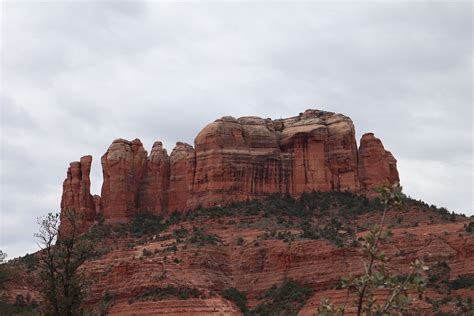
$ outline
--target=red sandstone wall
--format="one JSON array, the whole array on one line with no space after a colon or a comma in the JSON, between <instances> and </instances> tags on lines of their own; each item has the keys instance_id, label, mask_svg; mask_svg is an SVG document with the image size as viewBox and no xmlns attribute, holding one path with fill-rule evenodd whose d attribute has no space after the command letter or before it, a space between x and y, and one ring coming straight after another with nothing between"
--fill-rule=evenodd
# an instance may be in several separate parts
<instances>
[{"instance_id":1,"label":"red sandstone wall","mask_svg":"<svg viewBox=\"0 0 474 316\"><path fill-rule=\"evenodd\" d=\"M74 208L84 213L87 220L83 226L84 231L91 224L96 213L100 212L108 222L122 222L139 212L161 213L191 210L201 206L221 205L255 198L274 193L298 196L304 192L336 190L358 192L371 195L374 187L384 184L392 184L399 181L395 158L383 146L381 142L370 133L363 136L358 151L355 136L355 128L350 118L340 114L316 110L308 110L298 116L279 120L264 119L257 117L224 117L206 126L196 137L194 146L178 142L169 157L161 142L154 144L149 156L139 139L131 141L120 139L115 140L101 159L104 179L100 200L95 198L97 208L90 193L89 171L92 157L86 155L81 162L72 163L65 181L61 209Z\"/></svg>"}]
</instances>

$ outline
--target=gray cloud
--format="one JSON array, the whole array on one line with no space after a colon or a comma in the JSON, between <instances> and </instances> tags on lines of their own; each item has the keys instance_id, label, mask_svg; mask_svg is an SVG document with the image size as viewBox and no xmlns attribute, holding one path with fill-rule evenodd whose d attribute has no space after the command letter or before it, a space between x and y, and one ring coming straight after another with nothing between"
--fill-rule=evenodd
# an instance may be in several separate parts
<instances>
[{"instance_id":1,"label":"gray cloud","mask_svg":"<svg viewBox=\"0 0 474 316\"><path fill-rule=\"evenodd\" d=\"M256 115L276 118L292 116L308 108L319 108L346 114L354 120L359 138L366 131L374 131L398 159L402 182L408 195L457 211L473 215L472 108L472 4L468 2L444 2L278 3L194 3L100 2L2 3L1 106L1 222L0 247L13 257L35 250L36 217L59 208L61 188L68 163L86 154L93 154L92 191L100 194L101 178L100 157L114 138L141 138L148 150L156 139L162 140L169 152L177 140L192 143L194 137L204 125L223 115Z\"/></svg>"}]
</instances>

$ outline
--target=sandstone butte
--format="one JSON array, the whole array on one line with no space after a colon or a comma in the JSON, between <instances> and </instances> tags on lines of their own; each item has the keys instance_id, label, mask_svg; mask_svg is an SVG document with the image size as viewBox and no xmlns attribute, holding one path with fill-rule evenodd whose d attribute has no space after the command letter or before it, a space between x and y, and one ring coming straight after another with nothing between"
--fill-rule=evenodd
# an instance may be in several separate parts
<instances>
[{"instance_id":1,"label":"sandstone butte","mask_svg":"<svg viewBox=\"0 0 474 316\"><path fill-rule=\"evenodd\" d=\"M348 303L347 315L354 315L353 297L338 286L342 277L362 275L364 268L357 240L381 218L381 204L372 198L372 189L378 185L399 182L396 161L372 133L364 134L357 149L352 121L343 115L309 109L296 117L274 120L252 117L219 119L205 127L196 137L194 146L178 142L169 157L161 142L155 142L149 155L140 141L115 140L101 159L104 178L101 196L91 196L89 179L92 157L86 156L70 164L64 184L61 209L75 208L84 216L80 228L84 232L94 225L84 237L93 243L96 252L80 269L88 282L82 307L93 314L126 315L244 315L238 305L224 293L226 289L235 288L246 296L248 310L270 301L265 296L274 285L279 286L289 279L309 289L312 294L280 315L315 315L321 298L329 298L337 305ZM474 280L474 235L465 229L469 219L414 199L406 199L401 210L388 210L385 225L393 229L393 238L381 245L388 258L390 270L402 275L408 272L411 262L420 258L430 269L425 275L429 282L422 298L413 294L409 314L432 315L441 312L459 315L472 315L473 305L469 312L461 312L456 296L466 305L474 295L473 284L460 284L459 280ZM18 302L43 302L38 290L41 283L35 258L42 255L40 251L35 254L12 260L7 264L19 271L0 288L0 298L13 306ZM199 295L165 294L167 288L196 290ZM152 218L160 224L136 221L137 213L161 215ZM383 302L387 293L377 291L376 299ZM314 190L298 199L287 199L286 195L296 197ZM219 206L193 211L199 206ZM228 205L232 201L252 201ZM177 210L179 215L167 216ZM308 231L319 235L306 235ZM263 197L278 193L267 199Z\"/></svg>"},{"instance_id":2,"label":"sandstone butte","mask_svg":"<svg viewBox=\"0 0 474 316\"><path fill-rule=\"evenodd\" d=\"M101 196L92 196L90 192L90 173L92 156L84 156L77 162L71 162L63 188L61 210L74 209L83 215L80 230L84 232L101 217L108 223L126 222L137 213L146 212L157 215L188 211L201 207L207 207L260 198L272 194L279 194L297 197L305 192L318 191L348 191L372 196L376 186L397 183L399 179L395 158L371 132L363 135L357 148L354 124L350 118L341 114L317 110L307 110L294 117L274 120L250 116L236 119L228 116L220 118L208 125L196 136L194 147L179 141L169 156L160 141L154 143L149 156L139 138L132 141L116 138L101 158L103 177Z\"/></svg>"}]
</instances>

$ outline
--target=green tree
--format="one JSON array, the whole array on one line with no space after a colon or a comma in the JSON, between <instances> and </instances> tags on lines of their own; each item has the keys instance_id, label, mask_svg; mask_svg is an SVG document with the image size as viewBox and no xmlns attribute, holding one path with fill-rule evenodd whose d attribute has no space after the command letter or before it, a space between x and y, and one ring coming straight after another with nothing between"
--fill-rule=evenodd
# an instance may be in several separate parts
<instances>
[{"instance_id":1,"label":"green tree","mask_svg":"<svg viewBox=\"0 0 474 316\"><path fill-rule=\"evenodd\" d=\"M39 264L41 283L39 290L45 301L45 314L58 316L61 315L70 316L80 314L80 307L83 297L83 289L85 284L85 280L79 269L84 262L92 253L92 244L84 238L78 232L78 226L80 222L80 217L75 210L65 210L61 216L62 224L68 230L61 231L61 235L59 235L60 214L56 214L50 213L44 217L38 219L39 228L39 232L35 235L38 239L38 244L41 249L39 259Z\"/></svg>"},{"instance_id":2,"label":"green tree","mask_svg":"<svg viewBox=\"0 0 474 316\"><path fill-rule=\"evenodd\" d=\"M7 267L5 263L6 257L7 259L7 254L1 250L0 251L0 289L3 289L5 285L6 284L4 283L10 279L10 274Z\"/></svg>"},{"instance_id":3,"label":"green tree","mask_svg":"<svg viewBox=\"0 0 474 316\"><path fill-rule=\"evenodd\" d=\"M357 315L391 315L395 311L404 311L410 303L410 299L408 295L408 291L415 290L421 295L426 285L426 281L422 274L427 268L420 260L416 260L411 265L410 273L403 275L397 275L393 274L387 264L388 259L380 248L380 244L385 240L389 239L392 233L384 228L385 219L387 211L391 208L395 208L400 206L404 198L401 187L397 184L390 187L384 187L377 190L380 194L380 198L384 206L380 224L375 226L363 239L361 246L361 254L363 258L364 272L361 276L355 277L350 276L342 279L342 287L348 290L348 298L350 293L355 294L356 298L354 305L357 311ZM327 299L322 299L318 311L318 315L344 315L347 303L343 306L335 306ZM384 289L388 294L384 302L378 302L374 295L374 291Z\"/></svg>"}]
</instances>

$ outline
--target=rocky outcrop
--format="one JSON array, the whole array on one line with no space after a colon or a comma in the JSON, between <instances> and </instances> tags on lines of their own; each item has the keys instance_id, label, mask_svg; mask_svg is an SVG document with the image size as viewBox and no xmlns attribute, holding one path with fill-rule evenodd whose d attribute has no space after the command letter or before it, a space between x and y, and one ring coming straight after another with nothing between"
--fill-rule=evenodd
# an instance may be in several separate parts
<instances>
[{"instance_id":1,"label":"rocky outcrop","mask_svg":"<svg viewBox=\"0 0 474 316\"><path fill-rule=\"evenodd\" d=\"M168 195L168 209L172 211L181 211L186 209L187 202L191 196L193 187L193 183L195 159L195 152L193 147L186 143L178 142L170 155L170 183L168 192L163 192L163 194Z\"/></svg>"},{"instance_id":2,"label":"rocky outcrop","mask_svg":"<svg viewBox=\"0 0 474 316\"><path fill-rule=\"evenodd\" d=\"M131 142L123 139L116 139L111 145L101 159L104 180L101 193L101 210L105 218L110 222L120 222L125 221L130 217L137 213L139 203L138 199L141 184L143 180L147 162L147 154L140 140L136 139Z\"/></svg>"},{"instance_id":3,"label":"rocky outcrop","mask_svg":"<svg viewBox=\"0 0 474 316\"><path fill-rule=\"evenodd\" d=\"M360 143L358 168L360 185L364 193L368 195L374 195L374 188L384 184L388 185L399 181L399 176L396 164L396 160L390 152L385 150L383 145L380 139L376 138L373 133L367 133L362 136Z\"/></svg>"},{"instance_id":4,"label":"rocky outcrop","mask_svg":"<svg viewBox=\"0 0 474 316\"><path fill-rule=\"evenodd\" d=\"M296 197L305 192L332 190L358 192L372 196L374 187L384 184L392 184L399 181L395 158L383 146L381 142L370 133L363 136L358 151L354 125L350 118L341 114L316 110L308 110L294 117L275 120L250 116L236 119L226 116L206 126L195 138L195 147L179 141L169 157L161 142L155 142L149 156L138 139L131 141L120 139L114 141L102 158L103 182L101 198L95 198L95 207L87 185L87 197L83 197L79 181L89 181L90 161L87 167L81 167L74 162L71 166L71 173L64 188L62 209L72 206L92 214L101 213L107 222L123 222L139 212L162 214L174 211L187 211L203 206L224 205L235 202L258 198L271 194L282 194ZM78 173L81 168L87 171L87 178Z\"/></svg>"},{"instance_id":5,"label":"rocky outcrop","mask_svg":"<svg viewBox=\"0 0 474 316\"><path fill-rule=\"evenodd\" d=\"M66 211L69 211L71 215L76 214L78 219L76 222L77 228L81 231L85 231L92 225L97 215L97 210L94 198L90 192L90 173L92 161L92 156L84 156L79 161L71 162L67 172L67 177L63 183L63 190L61 202L61 222L60 233L65 233L72 228L69 221L65 219Z\"/></svg>"},{"instance_id":6,"label":"rocky outcrop","mask_svg":"<svg viewBox=\"0 0 474 316\"><path fill-rule=\"evenodd\" d=\"M297 117L277 121L279 128L280 144L283 151L289 153L292 161L292 172L293 188L289 193L296 195L314 190L326 191L331 190L342 190L357 191L359 187L357 175L357 146L355 138L355 130L351 119L343 115L329 112L314 110L308 110Z\"/></svg>"},{"instance_id":7,"label":"rocky outcrop","mask_svg":"<svg viewBox=\"0 0 474 316\"><path fill-rule=\"evenodd\" d=\"M146 165L144 171L143 178L140 184L140 189L138 203L138 207L139 209L147 212L160 214L166 209L168 204L167 193L169 188L170 176L170 159L165 148L163 148L162 142L158 141L153 144L151 152L146 161Z\"/></svg>"},{"instance_id":8,"label":"rocky outcrop","mask_svg":"<svg viewBox=\"0 0 474 316\"><path fill-rule=\"evenodd\" d=\"M224 117L205 127L197 136L195 140L196 150L196 170L194 180L193 195L187 206L191 209L200 205L205 206L229 203L254 198L263 194L284 192L291 183L290 172L284 172L285 168L289 171L289 160L284 158L281 152L273 125L270 119L265 120L257 117L245 117L237 119L230 117Z\"/></svg>"}]
</instances>

